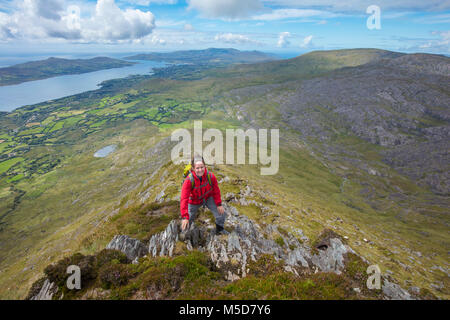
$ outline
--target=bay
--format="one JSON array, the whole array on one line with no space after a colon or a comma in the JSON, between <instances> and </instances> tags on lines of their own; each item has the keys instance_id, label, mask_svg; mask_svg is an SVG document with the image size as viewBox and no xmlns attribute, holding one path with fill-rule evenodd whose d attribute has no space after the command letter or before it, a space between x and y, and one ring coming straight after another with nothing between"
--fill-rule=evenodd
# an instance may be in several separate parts
<instances>
[{"instance_id":1,"label":"bay","mask_svg":"<svg viewBox=\"0 0 450 320\"><path fill-rule=\"evenodd\" d=\"M127 67L103 70L81 74L60 76L47 79L25 82L20 84L0 87L0 111L6 111L10 112L19 107L39 103L64 97L92 90L99 89L98 85L102 82L106 80L121 78L137 74L141 75L146 74L150 74L153 68L158 67L164 67L167 63L152 61L133 61L139 64Z\"/></svg>"}]
</instances>

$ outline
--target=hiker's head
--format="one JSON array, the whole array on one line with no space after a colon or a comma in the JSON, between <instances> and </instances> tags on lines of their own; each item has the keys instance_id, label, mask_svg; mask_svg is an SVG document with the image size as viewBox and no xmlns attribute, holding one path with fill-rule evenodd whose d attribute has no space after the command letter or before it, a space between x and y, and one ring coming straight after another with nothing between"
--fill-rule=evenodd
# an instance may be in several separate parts
<instances>
[{"instance_id":1,"label":"hiker's head","mask_svg":"<svg viewBox=\"0 0 450 320\"><path fill-rule=\"evenodd\" d=\"M202 156L198 155L196 155L192 158L191 162L191 166L197 176L200 177L204 174L206 164Z\"/></svg>"}]
</instances>

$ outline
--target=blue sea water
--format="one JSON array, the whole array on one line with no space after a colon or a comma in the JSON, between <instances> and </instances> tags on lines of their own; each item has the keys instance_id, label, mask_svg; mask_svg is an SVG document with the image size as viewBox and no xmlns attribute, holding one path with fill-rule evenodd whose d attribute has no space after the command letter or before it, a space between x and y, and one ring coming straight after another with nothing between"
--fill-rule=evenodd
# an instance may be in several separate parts
<instances>
[{"instance_id":1,"label":"blue sea water","mask_svg":"<svg viewBox=\"0 0 450 320\"><path fill-rule=\"evenodd\" d=\"M99 84L106 80L121 78L136 74L150 74L153 68L166 66L164 62L146 61L135 61L139 64L127 67L103 70L81 74L60 76L47 79L25 82L20 84L7 86L0 86L0 111L12 111L19 107L43 102L97 89ZM0 63L4 62L4 66L25 62L26 57L19 58L0 58ZM29 56L27 61L40 60L47 58L45 57L31 59Z\"/></svg>"}]
</instances>

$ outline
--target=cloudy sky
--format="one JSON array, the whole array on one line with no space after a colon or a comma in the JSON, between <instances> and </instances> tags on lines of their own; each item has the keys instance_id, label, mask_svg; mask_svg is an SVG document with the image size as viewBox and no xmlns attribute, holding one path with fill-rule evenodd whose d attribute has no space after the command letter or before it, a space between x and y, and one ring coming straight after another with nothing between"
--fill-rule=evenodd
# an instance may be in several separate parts
<instances>
[{"instance_id":1,"label":"cloudy sky","mask_svg":"<svg viewBox=\"0 0 450 320\"><path fill-rule=\"evenodd\" d=\"M51 0L0 0L0 50L4 52L101 52L162 51L196 49L215 47L232 47L243 50L256 50L280 53L291 53L344 48L378 48L407 52L424 52L450 54L450 0L278 0Z\"/></svg>"}]
</instances>

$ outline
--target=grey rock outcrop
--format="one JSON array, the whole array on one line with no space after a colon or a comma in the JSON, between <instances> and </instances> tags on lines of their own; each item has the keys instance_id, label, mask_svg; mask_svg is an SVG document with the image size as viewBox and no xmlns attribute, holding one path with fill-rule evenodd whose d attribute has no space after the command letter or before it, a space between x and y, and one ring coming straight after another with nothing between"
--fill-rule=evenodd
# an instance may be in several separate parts
<instances>
[{"instance_id":1,"label":"grey rock outcrop","mask_svg":"<svg viewBox=\"0 0 450 320\"><path fill-rule=\"evenodd\" d=\"M337 238L326 239L325 249L321 250L315 256L311 252L311 248L299 242L295 236L290 233L286 235L281 234L276 226L270 225L264 228L247 217L239 214L237 209L225 202L223 206L228 214L226 223L233 231L227 236L217 235L210 229L194 223L179 237L179 222L172 220L164 232L151 236L148 253L153 256L173 255L173 249L179 239L186 242L188 250L196 249L208 252L216 267L227 270L227 280L234 280L246 276L248 272L247 267L250 260L256 261L263 254L269 254L274 255L275 259L284 262L287 270L297 274L296 269L316 267L319 271L340 273L345 266L345 255L349 252L354 252L349 246L345 245ZM285 245L281 245L276 241L272 240L274 234L278 237L282 238Z\"/></svg>"},{"instance_id":2,"label":"grey rock outcrop","mask_svg":"<svg viewBox=\"0 0 450 320\"><path fill-rule=\"evenodd\" d=\"M125 235L116 235L106 247L108 249L114 249L118 250L122 252L126 255L129 260L134 261L135 259L145 255L148 252L146 248L143 243L136 239L131 238Z\"/></svg>"},{"instance_id":3,"label":"grey rock outcrop","mask_svg":"<svg viewBox=\"0 0 450 320\"><path fill-rule=\"evenodd\" d=\"M302 243L291 233L284 230L281 233L276 225L267 225L263 227L244 215L240 215L237 209L224 201L223 205L227 214L226 227L233 230L227 235L216 235L209 219L204 221L200 219L190 225L186 231L181 232L179 220L172 220L164 231L152 236L147 247L137 240L122 235L115 236L107 248L117 249L125 253L131 261L140 256L147 254L154 257L159 256L173 256L178 240L184 242L188 250L196 249L208 253L215 266L223 271L227 280L232 281L245 277L250 272L249 263L258 260L264 254L273 255L276 261L284 263L284 270L296 274L318 272L333 272L340 275L345 268L348 253L356 254L335 232L328 232L313 251L307 244ZM398 285L384 279L383 293L387 299L412 299L411 295Z\"/></svg>"},{"instance_id":4,"label":"grey rock outcrop","mask_svg":"<svg viewBox=\"0 0 450 320\"><path fill-rule=\"evenodd\" d=\"M148 253L154 257L158 255L161 256L165 255L172 256L175 245L178 240L179 226L178 222L176 220L172 220L164 231L158 234L153 235L150 239L148 249Z\"/></svg>"},{"instance_id":5,"label":"grey rock outcrop","mask_svg":"<svg viewBox=\"0 0 450 320\"><path fill-rule=\"evenodd\" d=\"M413 299L409 293L409 292L402 288L397 284L390 282L386 279L385 278L382 287L383 294L385 294L389 299L396 300L411 300Z\"/></svg>"},{"instance_id":6,"label":"grey rock outcrop","mask_svg":"<svg viewBox=\"0 0 450 320\"><path fill-rule=\"evenodd\" d=\"M345 255L349 252L355 253L349 246L343 244L340 239L336 238L332 238L327 241L327 244L322 244L317 255L313 255L311 259L313 264L318 267L321 271L328 272L334 272L340 275L341 270L345 268L344 259L345 261Z\"/></svg>"},{"instance_id":7,"label":"grey rock outcrop","mask_svg":"<svg viewBox=\"0 0 450 320\"><path fill-rule=\"evenodd\" d=\"M310 254L308 251L303 248L297 248L289 252L286 262L288 266L295 266L299 264L303 267L308 268L309 266L308 262L306 261L311 259Z\"/></svg>"},{"instance_id":8,"label":"grey rock outcrop","mask_svg":"<svg viewBox=\"0 0 450 320\"><path fill-rule=\"evenodd\" d=\"M57 292L58 289L54 283L49 281L50 280L46 279L45 280L38 294L32 297L30 300L52 300L53 295Z\"/></svg>"}]
</instances>

